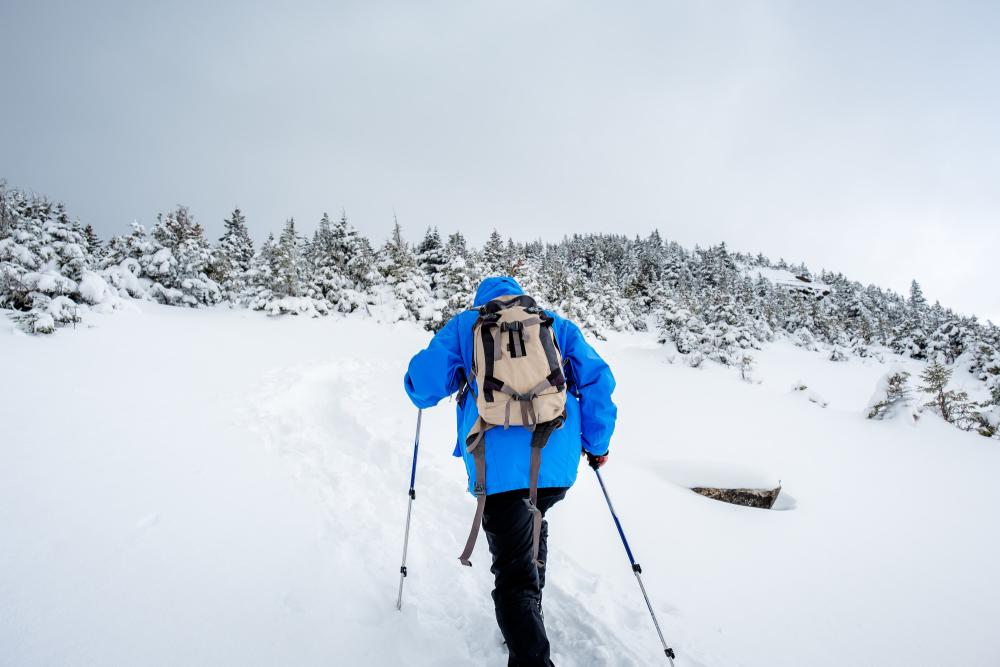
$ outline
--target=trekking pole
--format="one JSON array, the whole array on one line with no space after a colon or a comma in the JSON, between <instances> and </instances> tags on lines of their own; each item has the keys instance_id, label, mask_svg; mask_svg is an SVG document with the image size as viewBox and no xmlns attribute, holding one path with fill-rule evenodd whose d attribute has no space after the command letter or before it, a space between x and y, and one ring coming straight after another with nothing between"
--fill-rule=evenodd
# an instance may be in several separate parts
<instances>
[{"instance_id":1,"label":"trekking pole","mask_svg":"<svg viewBox=\"0 0 1000 667\"><path fill-rule=\"evenodd\" d=\"M412 504L415 497L415 476L420 434L422 412L422 408L418 412L412 462L410 482L408 493L409 497L405 528L402 561L400 568L400 576L399 589L396 606L397 610L401 610L402 596L404 580L407 574L406 560L412 508Z\"/></svg>"},{"instance_id":2,"label":"trekking pole","mask_svg":"<svg viewBox=\"0 0 1000 667\"><path fill-rule=\"evenodd\" d=\"M595 466L594 470L618 532L629 559L634 573L648 609L660 641L670 665L673 667L675 655L673 649L667 646L641 577L642 570L640 565L635 560L618 517L615 511L599 470Z\"/></svg>"}]
</instances>

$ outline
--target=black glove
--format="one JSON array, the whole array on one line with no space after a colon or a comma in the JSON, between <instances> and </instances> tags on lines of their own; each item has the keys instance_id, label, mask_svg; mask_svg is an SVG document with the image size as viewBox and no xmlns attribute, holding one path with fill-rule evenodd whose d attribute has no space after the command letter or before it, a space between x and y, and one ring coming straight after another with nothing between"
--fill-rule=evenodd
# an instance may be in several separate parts
<instances>
[{"instance_id":1,"label":"black glove","mask_svg":"<svg viewBox=\"0 0 1000 667\"><path fill-rule=\"evenodd\" d=\"M609 456L608 452L602 455L595 455L584 450L583 454L587 457L588 463L590 467L596 470L603 466L607 461Z\"/></svg>"}]
</instances>

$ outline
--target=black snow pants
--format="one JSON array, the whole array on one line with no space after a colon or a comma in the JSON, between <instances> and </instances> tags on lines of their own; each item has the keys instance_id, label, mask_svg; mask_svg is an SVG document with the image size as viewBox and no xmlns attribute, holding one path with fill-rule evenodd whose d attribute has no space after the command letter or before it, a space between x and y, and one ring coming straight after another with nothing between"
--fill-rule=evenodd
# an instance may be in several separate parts
<instances>
[{"instance_id":1,"label":"black snow pants","mask_svg":"<svg viewBox=\"0 0 1000 667\"><path fill-rule=\"evenodd\" d=\"M509 653L508 667L553 667L549 655L550 650L541 613L541 600L546 568L538 569L532 559L532 515L527 506L528 491L524 489L487 496L483 519L483 524L493 561L491 570L495 576L495 589L492 593L498 625L506 641ZM544 488L538 490L538 506L543 515L553 505L565 497L568 488ZM547 522L543 520L539 548L539 560L545 563L547 555Z\"/></svg>"}]
</instances>

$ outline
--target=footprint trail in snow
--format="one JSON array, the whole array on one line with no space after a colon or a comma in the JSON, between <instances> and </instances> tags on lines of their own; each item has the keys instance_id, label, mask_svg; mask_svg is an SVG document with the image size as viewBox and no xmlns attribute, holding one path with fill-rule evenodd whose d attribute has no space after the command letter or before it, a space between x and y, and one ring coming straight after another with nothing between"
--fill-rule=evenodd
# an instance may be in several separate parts
<instances>
[{"instance_id":1,"label":"footprint trail in snow","mask_svg":"<svg viewBox=\"0 0 1000 667\"><path fill-rule=\"evenodd\" d=\"M272 375L261 389L255 408L259 429L269 446L279 451L308 494L324 506L328 522L324 543L334 557L344 605L375 625L383 639L372 654L387 664L404 654L407 664L443 665L455 660L487 665L506 664L506 651L496 645L497 632L490 599L492 580L484 539L477 546L471 570L459 566L456 556L472 503L464 490L464 469L450 454L454 438L451 403L425 411L403 612L394 609L412 443L416 410L404 400L386 402L378 387L399 387L398 364L356 359L342 359L315 365L291 368ZM546 586L546 621L553 647L553 659L561 665L648 665L649 652L636 652L620 638L621 633L590 610L600 610L607 602L596 598L599 576L585 569L554 540L551 556L554 570ZM635 624L642 627L649 621L636 612ZM450 658L441 653L445 645L452 646ZM566 507L551 519L558 523Z\"/></svg>"}]
</instances>

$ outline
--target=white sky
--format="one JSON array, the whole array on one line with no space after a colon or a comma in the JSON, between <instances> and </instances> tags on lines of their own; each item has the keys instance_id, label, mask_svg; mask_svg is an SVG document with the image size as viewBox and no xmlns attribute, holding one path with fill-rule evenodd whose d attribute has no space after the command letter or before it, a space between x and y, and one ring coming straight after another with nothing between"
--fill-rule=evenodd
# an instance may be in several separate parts
<instances>
[{"instance_id":1,"label":"white sky","mask_svg":"<svg viewBox=\"0 0 1000 667\"><path fill-rule=\"evenodd\" d=\"M215 238L229 209L241 206L257 239L292 215L310 231L323 211L346 209L353 223L376 241L386 237L395 207L409 237L416 240L430 223L481 242L494 226L518 239L557 238L574 231L646 234L653 228L688 246L726 241L731 247L843 271L853 278L905 291L915 276L932 300L1000 322L1000 2L947 2L475 2L58 2L3 0L0 4L0 57L4 95L0 110L0 177L66 202L70 210L105 236L124 231L133 218L149 224L157 212L184 202Z\"/></svg>"}]
</instances>

